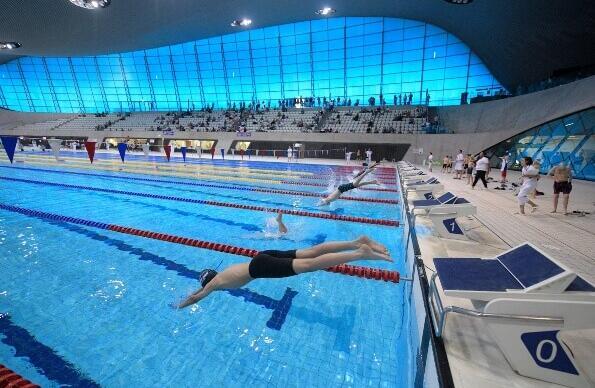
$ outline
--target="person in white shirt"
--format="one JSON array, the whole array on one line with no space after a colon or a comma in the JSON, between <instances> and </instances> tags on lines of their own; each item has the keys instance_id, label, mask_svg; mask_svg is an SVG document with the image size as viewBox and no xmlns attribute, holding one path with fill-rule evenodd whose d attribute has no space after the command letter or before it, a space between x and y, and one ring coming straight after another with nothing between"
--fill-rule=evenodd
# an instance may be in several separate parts
<instances>
[{"instance_id":1,"label":"person in white shirt","mask_svg":"<svg viewBox=\"0 0 595 388\"><path fill-rule=\"evenodd\" d=\"M368 150L366 152L366 161L369 166L371 164L372 152L368 147Z\"/></svg>"},{"instance_id":2,"label":"person in white shirt","mask_svg":"<svg viewBox=\"0 0 595 388\"><path fill-rule=\"evenodd\" d=\"M500 171L501 173L501 183L504 184L506 183L507 171L508 166L509 156L510 155L506 154L502 157L500 157L501 161Z\"/></svg>"},{"instance_id":3,"label":"person in white shirt","mask_svg":"<svg viewBox=\"0 0 595 388\"><path fill-rule=\"evenodd\" d=\"M465 158L462 150L459 150L459 152L456 157L455 162L455 171L456 175L455 175L454 179L462 179L463 172L464 168L464 162Z\"/></svg>"},{"instance_id":4,"label":"person in white shirt","mask_svg":"<svg viewBox=\"0 0 595 388\"><path fill-rule=\"evenodd\" d=\"M352 153L353 152L346 152L346 160L347 164L349 164L351 159Z\"/></svg>"},{"instance_id":5,"label":"person in white shirt","mask_svg":"<svg viewBox=\"0 0 595 388\"><path fill-rule=\"evenodd\" d=\"M433 156L432 152L430 152L428 158L428 171L431 172L432 172Z\"/></svg>"},{"instance_id":6,"label":"person in white shirt","mask_svg":"<svg viewBox=\"0 0 595 388\"><path fill-rule=\"evenodd\" d=\"M475 178L472 185L472 190L480 179L481 179L484 186L487 190L487 185L486 176L489 170L489 159L485 156L483 152L480 152L478 160L476 162L476 173Z\"/></svg>"},{"instance_id":7,"label":"person in white shirt","mask_svg":"<svg viewBox=\"0 0 595 388\"><path fill-rule=\"evenodd\" d=\"M532 206L532 213L537 209L537 205L529 199L528 195L534 191L536 187L539 175L539 171L533 166L533 161L531 157L524 157L522 160L522 173L521 177L522 181L522 185L517 196L518 201L520 210L520 214L524 215L525 213L524 208L527 203Z\"/></svg>"},{"instance_id":8,"label":"person in white shirt","mask_svg":"<svg viewBox=\"0 0 595 388\"><path fill-rule=\"evenodd\" d=\"M293 155L293 151L290 145L287 150L287 154L288 162L291 162L292 160Z\"/></svg>"}]
</instances>

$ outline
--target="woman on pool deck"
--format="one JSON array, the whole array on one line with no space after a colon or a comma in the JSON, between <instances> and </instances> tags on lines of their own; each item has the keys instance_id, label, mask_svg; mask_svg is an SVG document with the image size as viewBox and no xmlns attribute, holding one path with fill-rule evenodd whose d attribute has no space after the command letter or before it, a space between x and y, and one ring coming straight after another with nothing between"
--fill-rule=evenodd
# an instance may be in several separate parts
<instances>
[{"instance_id":1,"label":"woman on pool deck","mask_svg":"<svg viewBox=\"0 0 595 388\"><path fill-rule=\"evenodd\" d=\"M363 178L373 170L379 163L377 161L376 163L359 173L352 182L345 184L340 185L337 189L325 198L318 203L317 206L322 206L327 205L336 200L340 197L342 193L365 185L378 184L376 180L361 182Z\"/></svg>"},{"instance_id":2,"label":"woman on pool deck","mask_svg":"<svg viewBox=\"0 0 595 388\"><path fill-rule=\"evenodd\" d=\"M254 279L263 278L280 278L294 276L299 274L321 270L337 265L362 259L392 261L385 246L365 236L352 241L327 242L305 249L283 251L269 250L259 252L250 262L233 265L219 273L211 268L202 271L199 278L202 288L193 293L177 306L183 308L198 302L208 296L211 292L224 289L241 288Z\"/></svg>"}]
</instances>

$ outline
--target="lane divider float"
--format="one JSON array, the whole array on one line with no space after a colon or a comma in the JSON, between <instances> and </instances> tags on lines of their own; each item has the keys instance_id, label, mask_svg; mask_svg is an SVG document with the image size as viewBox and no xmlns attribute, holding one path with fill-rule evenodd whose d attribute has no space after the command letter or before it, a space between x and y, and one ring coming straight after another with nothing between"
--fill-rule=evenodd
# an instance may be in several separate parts
<instances>
[{"instance_id":1,"label":"lane divider float","mask_svg":"<svg viewBox=\"0 0 595 388\"><path fill-rule=\"evenodd\" d=\"M5 366L0 363L0 388L39 388L40 386L35 384L21 376Z\"/></svg>"},{"instance_id":2,"label":"lane divider float","mask_svg":"<svg viewBox=\"0 0 595 388\"><path fill-rule=\"evenodd\" d=\"M258 254L257 250L185 237L150 231L134 228L71 217L14 206L0 203L0 209L35 217L56 221L77 224L100 229L147 238L157 240L226 253L253 258ZM335 266L326 269L326 271L350 276L396 283L400 282L400 276L399 272L395 271L352 265L344 264Z\"/></svg>"},{"instance_id":3,"label":"lane divider float","mask_svg":"<svg viewBox=\"0 0 595 388\"><path fill-rule=\"evenodd\" d=\"M183 182L155 179L135 177L114 176L102 174L86 173L67 171L61 171L37 168L17 167L18 169L64 174L87 176L135 181L144 181L158 183L163 183L185 185L201 187L218 188L231 190L250 191L268 193L287 195L291 195L311 197L326 197L324 193L310 192L306 192L290 190L281 190L250 186L226 186L222 184L214 184L190 182ZM363 197L341 196L341 200L345 200L389 204L398 204L398 200L392 199L387 199ZM15 167L0 166L0 168L13 168Z\"/></svg>"},{"instance_id":4,"label":"lane divider float","mask_svg":"<svg viewBox=\"0 0 595 388\"><path fill-rule=\"evenodd\" d=\"M362 217L340 215L329 213L323 213L275 208L269 208L260 206L240 204L209 200L205 200L163 195L111 189L100 188L80 185L74 185L59 183L16 178L0 177L0 180L12 181L42 185L59 187L108 193L158 199L222 207L236 208L246 210L258 211L272 213L281 213L291 215L342 221L371 224L390 226L399 226L398 220L391 220Z\"/></svg>"}]
</instances>

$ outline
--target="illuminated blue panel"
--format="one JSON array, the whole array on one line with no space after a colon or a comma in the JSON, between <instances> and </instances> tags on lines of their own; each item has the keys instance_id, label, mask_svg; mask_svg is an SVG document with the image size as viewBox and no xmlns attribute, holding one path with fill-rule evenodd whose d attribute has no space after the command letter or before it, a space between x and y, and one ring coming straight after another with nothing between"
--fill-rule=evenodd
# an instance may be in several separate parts
<instances>
[{"instance_id":1,"label":"illuminated blue panel","mask_svg":"<svg viewBox=\"0 0 595 388\"><path fill-rule=\"evenodd\" d=\"M430 105L451 105L460 103L461 93L467 91L470 98L503 89L480 59L457 37L435 26L418 21L377 17L350 17L321 19L246 31L228 35L139 51L90 57L56 58L23 57L0 66L0 106L19 111L85 113L112 111L178 110L195 109L213 105L218 109L259 102L276 106L284 99L314 97L314 101L335 99L341 105L346 99L366 105L372 95L379 104L381 93L388 106L399 102L398 96L412 96L412 104L424 104L428 92Z\"/></svg>"}]
</instances>

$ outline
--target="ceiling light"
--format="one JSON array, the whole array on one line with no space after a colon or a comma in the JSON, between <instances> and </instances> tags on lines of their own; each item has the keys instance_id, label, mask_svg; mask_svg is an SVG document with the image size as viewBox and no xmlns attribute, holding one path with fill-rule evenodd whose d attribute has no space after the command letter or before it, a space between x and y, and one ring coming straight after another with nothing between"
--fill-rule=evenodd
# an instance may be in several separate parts
<instances>
[{"instance_id":1,"label":"ceiling light","mask_svg":"<svg viewBox=\"0 0 595 388\"><path fill-rule=\"evenodd\" d=\"M250 19L245 18L243 19L235 20L231 22L231 26L234 27L245 27L249 26L252 22L252 20Z\"/></svg>"},{"instance_id":2,"label":"ceiling light","mask_svg":"<svg viewBox=\"0 0 595 388\"><path fill-rule=\"evenodd\" d=\"M443 0L445 1L452 4L456 4L463 5L471 3L474 0Z\"/></svg>"},{"instance_id":3,"label":"ceiling light","mask_svg":"<svg viewBox=\"0 0 595 388\"><path fill-rule=\"evenodd\" d=\"M10 50L15 49L21 47L21 44L17 42L0 42L0 50Z\"/></svg>"},{"instance_id":4,"label":"ceiling light","mask_svg":"<svg viewBox=\"0 0 595 388\"><path fill-rule=\"evenodd\" d=\"M87 9L92 9L105 8L110 5L111 1L112 0L69 0L71 3L80 7Z\"/></svg>"},{"instance_id":5,"label":"ceiling light","mask_svg":"<svg viewBox=\"0 0 595 388\"><path fill-rule=\"evenodd\" d=\"M324 7L324 8L317 11L315 13L319 15L326 16L330 14L332 14L336 12L336 10L329 7Z\"/></svg>"}]
</instances>

